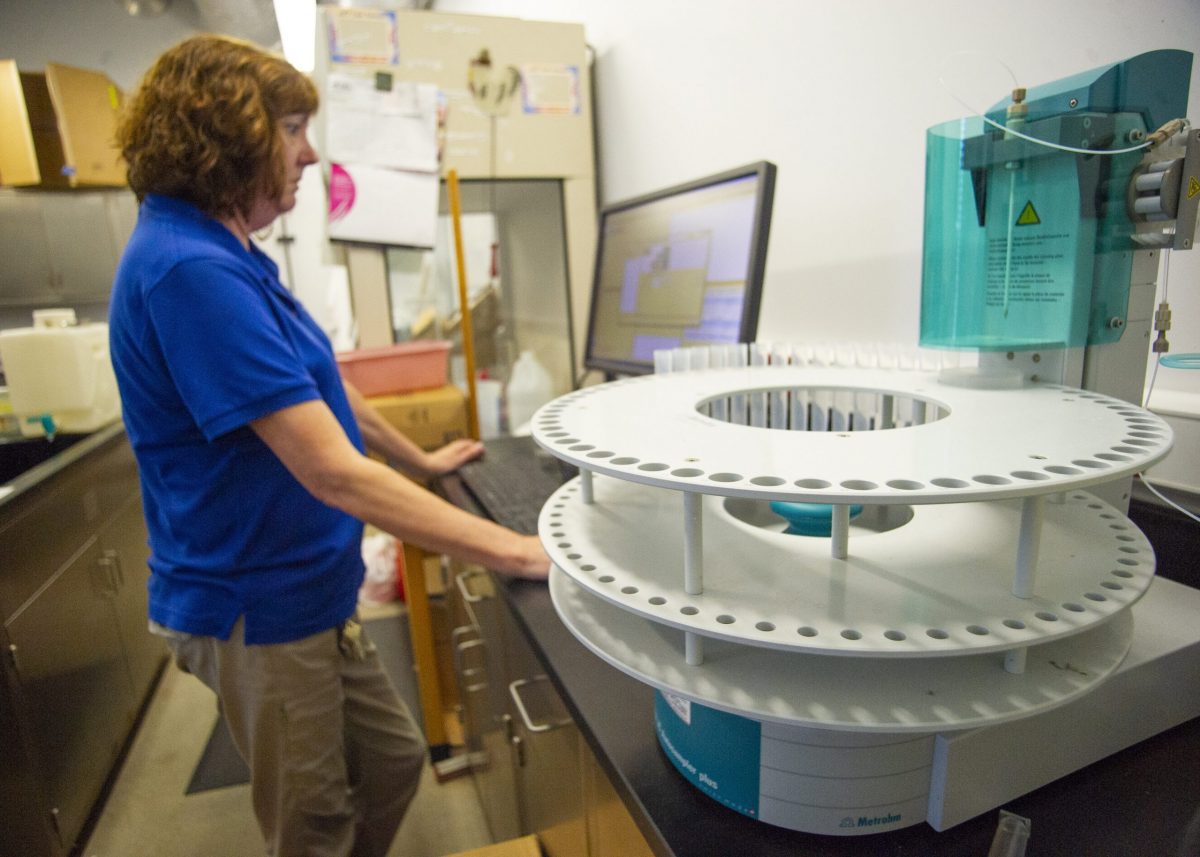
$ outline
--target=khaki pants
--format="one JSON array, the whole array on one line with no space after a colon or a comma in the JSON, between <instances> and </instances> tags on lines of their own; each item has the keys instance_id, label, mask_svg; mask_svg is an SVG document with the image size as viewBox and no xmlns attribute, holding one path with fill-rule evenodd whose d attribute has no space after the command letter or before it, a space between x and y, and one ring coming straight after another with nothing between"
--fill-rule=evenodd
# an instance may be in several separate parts
<instances>
[{"instance_id":1,"label":"khaki pants","mask_svg":"<svg viewBox=\"0 0 1200 857\"><path fill-rule=\"evenodd\" d=\"M243 643L243 623L240 619L227 641L199 636L168 640L180 667L196 676L216 693L236 746L250 768L253 808L272 857L383 857L417 788L425 756L425 743L410 714L383 671L373 646L363 637L365 656L359 659L340 651L337 628L285 644L247 645Z\"/></svg>"}]
</instances>

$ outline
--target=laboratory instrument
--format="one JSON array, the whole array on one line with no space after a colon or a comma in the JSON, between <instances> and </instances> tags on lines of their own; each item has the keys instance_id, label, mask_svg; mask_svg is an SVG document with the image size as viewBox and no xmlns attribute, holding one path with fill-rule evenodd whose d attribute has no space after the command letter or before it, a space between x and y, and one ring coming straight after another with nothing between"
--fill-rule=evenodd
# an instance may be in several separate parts
<instances>
[{"instance_id":1,"label":"laboratory instrument","mask_svg":"<svg viewBox=\"0 0 1200 857\"><path fill-rule=\"evenodd\" d=\"M977 366L885 349L848 361L819 359L808 346L728 345L658 350L656 373L578 390L539 408L531 427L540 446L581 469L542 509L538 530L553 561L551 596L567 628L599 657L656 689L656 736L668 760L700 791L739 812L785 828L835 835L873 834L924 822L941 831L1200 714L1200 592L1154 576L1154 550L1125 513L1128 493L1112 490L1168 455L1173 435L1163 419L1138 406L1145 358L1159 251L1190 248L1194 235L1199 139L1184 121L1190 54L1158 51L1025 92L980 117L930 131L921 345L978 352ZM828 535L788 531L773 502L831 506Z\"/></svg>"}]
</instances>

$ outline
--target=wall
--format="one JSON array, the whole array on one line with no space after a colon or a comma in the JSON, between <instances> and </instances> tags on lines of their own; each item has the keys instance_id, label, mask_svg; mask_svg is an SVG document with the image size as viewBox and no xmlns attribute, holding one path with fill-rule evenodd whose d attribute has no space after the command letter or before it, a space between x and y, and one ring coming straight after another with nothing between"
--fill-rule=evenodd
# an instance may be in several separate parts
<instances>
[{"instance_id":1,"label":"wall","mask_svg":"<svg viewBox=\"0 0 1200 857\"><path fill-rule=\"evenodd\" d=\"M654 2L628 0L436 0L434 10L582 22L595 51L601 200L617 200L753 160L768 158L780 167L760 339L917 341L925 128L967 112L938 82L944 76L960 99L980 109L997 101L1012 87L1003 61L1023 84L1036 85L1157 48L1195 49L1200 43L1200 5L1193 0L1016 0L988 7L945 0L857 0L822 4L789 0ZM129 19L113 1L57 0L48 16L45 3L0 0L0 53L32 68L51 59L104 69L122 86L132 86L157 52L198 25L196 11L181 1L159 19ZM1200 418L1200 372L1163 369L1155 385L1180 432L1180 449L1153 473L1165 482L1200 490L1200 449L1192 422ZM1175 253L1171 261L1172 345L1176 352L1200 352L1200 253ZM1194 66L1188 114L1200 124L1200 68Z\"/></svg>"},{"instance_id":2,"label":"wall","mask_svg":"<svg viewBox=\"0 0 1200 857\"><path fill-rule=\"evenodd\" d=\"M1158 48L1196 49L1200 42L1200 5L1193 0L1149 0L1136 4L1106 0L1016 0L988 5L947 0L852 0L836 3L757 0L751 3L693 0L685 4L637 0L438 0L439 11L497 14L581 22L595 51L601 200L610 202L764 157L778 164L779 174L759 334L761 340L877 340L915 343L918 333L926 127L967 114L938 81L943 76L960 99L981 110L1001 99L1013 87L1005 63L1023 84L1037 85ZM1170 261L1173 352L1200 352L1200 252L1176 252ZM1162 369L1155 388L1170 396L1171 422L1200 420L1200 372ZM1179 448L1153 475L1165 482L1200 489L1200 443L1192 425L1182 425ZM1188 115L1200 125L1200 68L1193 67Z\"/></svg>"}]
</instances>

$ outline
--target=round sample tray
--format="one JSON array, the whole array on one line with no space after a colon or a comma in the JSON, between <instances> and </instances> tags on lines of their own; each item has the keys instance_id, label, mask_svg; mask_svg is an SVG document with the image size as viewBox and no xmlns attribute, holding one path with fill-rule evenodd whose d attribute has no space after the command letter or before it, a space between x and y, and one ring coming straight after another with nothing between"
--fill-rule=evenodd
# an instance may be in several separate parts
<instances>
[{"instance_id":1,"label":"round sample tray","mask_svg":"<svg viewBox=\"0 0 1200 857\"><path fill-rule=\"evenodd\" d=\"M556 566L549 581L552 600L565 625L587 648L618 669L647 684L719 709L766 721L848 731L929 733L978 727L1036 714L1066 703L1092 689L1117 669L1127 652L1132 638L1132 615L1126 610L1087 632L1028 649L1026 668L1020 675L1004 671L999 656L991 654L938 658L850 660L715 642L706 647L703 667L686 664L682 634L619 608L584 589Z\"/></svg>"},{"instance_id":2,"label":"round sample tray","mask_svg":"<svg viewBox=\"0 0 1200 857\"><path fill-rule=\"evenodd\" d=\"M805 367L785 365L691 371L639 377L578 390L541 407L532 423L536 441L557 456L593 472L664 488L718 495L824 503L951 503L1052 493L1099 484L1142 471L1168 454L1172 436L1167 423L1152 413L1115 398L1056 385L1034 384L1011 390L979 389L943 383L935 373L904 370ZM713 402L791 395L807 399L841 401L851 410L859 398L917 403L927 422L869 431L798 431L733 424L705 415Z\"/></svg>"},{"instance_id":3,"label":"round sample tray","mask_svg":"<svg viewBox=\"0 0 1200 857\"><path fill-rule=\"evenodd\" d=\"M1153 580L1154 554L1145 537L1127 517L1092 495L1079 490L1045 503L1034 597L1024 599L1011 594L1022 500L890 508L873 519L883 532L852 525L847 559L831 557L828 538L783 534L784 522L765 509L766 501L703 497L704 576L701 594L688 594L684 587L684 514L680 494L604 477L594 478L594 504L584 503L578 478L560 488L543 507L538 530L555 564L586 590L622 609L654 623L750 646L879 658L920 658L1003 651L1076 635L1102 624L1137 601Z\"/></svg>"}]
</instances>

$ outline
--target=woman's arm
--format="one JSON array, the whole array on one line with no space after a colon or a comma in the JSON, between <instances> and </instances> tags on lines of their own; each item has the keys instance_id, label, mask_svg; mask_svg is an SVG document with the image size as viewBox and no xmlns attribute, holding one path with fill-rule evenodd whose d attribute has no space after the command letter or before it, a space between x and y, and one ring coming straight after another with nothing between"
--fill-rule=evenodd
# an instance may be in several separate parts
<instances>
[{"instance_id":1,"label":"woman's arm","mask_svg":"<svg viewBox=\"0 0 1200 857\"><path fill-rule=\"evenodd\" d=\"M384 465L358 453L329 408L317 399L279 410L252 422L251 427L299 482L320 501L371 524L407 542L515 576L544 580L549 570L549 559L536 536L525 536L457 508Z\"/></svg>"},{"instance_id":2,"label":"woman's arm","mask_svg":"<svg viewBox=\"0 0 1200 857\"><path fill-rule=\"evenodd\" d=\"M379 413L352 384L344 383L345 390L355 418L368 448L384 456L414 476L422 477L439 475L451 472L464 463L483 455L483 445L477 441L462 439L454 441L432 452L425 452L380 415Z\"/></svg>"}]
</instances>

